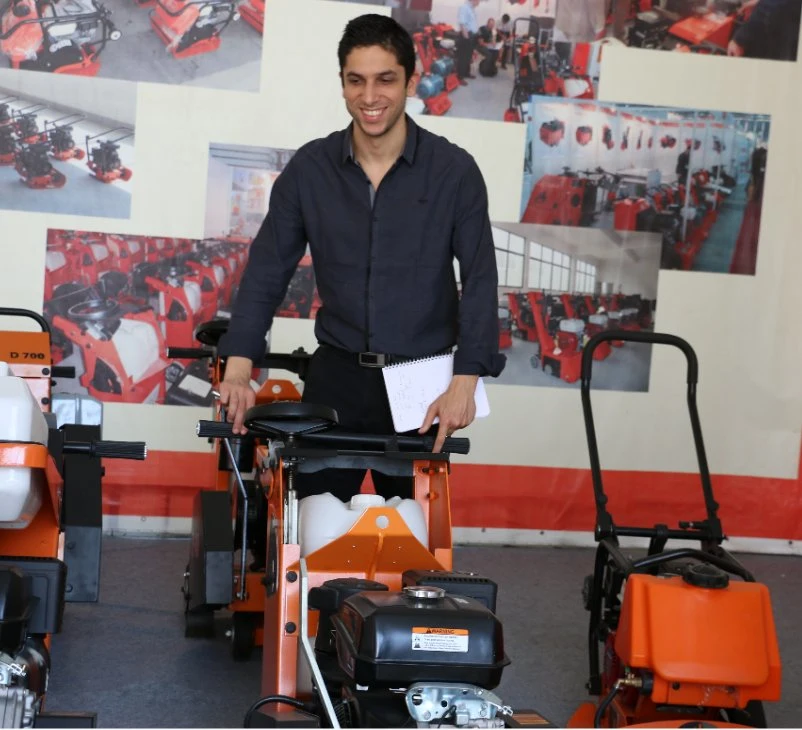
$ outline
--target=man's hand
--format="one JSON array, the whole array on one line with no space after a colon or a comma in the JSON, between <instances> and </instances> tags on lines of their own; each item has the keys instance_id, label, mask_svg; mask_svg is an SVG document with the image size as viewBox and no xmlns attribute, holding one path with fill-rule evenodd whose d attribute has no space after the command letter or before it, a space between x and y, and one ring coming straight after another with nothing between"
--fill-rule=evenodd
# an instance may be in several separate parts
<instances>
[{"instance_id":1,"label":"man's hand","mask_svg":"<svg viewBox=\"0 0 802 730\"><path fill-rule=\"evenodd\" d=\"M427 412L419 433L422 434L429 430L435 418L439 417L439 427L433 450L434 454L440 452L446 438L451 436L455 430L464 428L472 423L475 417L475 391L479 376L465 375L454 375L447 391L431 404Z\"/></svg>"},{"instance_id":2,"label":"man's hand","mask_svg":"<svg viewBox=\"0 0 802 730\"><path fill-rule=\"evenodd\" d=\"M733 40L731 40L728 45L727 50L727 55L730 56L740 57L744 55L744 48L737 43Z\"/></svg>"},{"instance_id":3,"label":"man's hand","mask_svg":"<svg viewBox=\"0 0 802 730\"><path fill-rule=\"evenodd\" d=\"M231 357L227 360L224 378L219 388L220 394L220 402L223 406L227 406L227 422L233 422L233 430L235 434L244 434L248 431L243 424L245 414L255 403L256 394L250 384L250 378L253 365L251 360L243 357Z\"/></svg>"}]
</instances>

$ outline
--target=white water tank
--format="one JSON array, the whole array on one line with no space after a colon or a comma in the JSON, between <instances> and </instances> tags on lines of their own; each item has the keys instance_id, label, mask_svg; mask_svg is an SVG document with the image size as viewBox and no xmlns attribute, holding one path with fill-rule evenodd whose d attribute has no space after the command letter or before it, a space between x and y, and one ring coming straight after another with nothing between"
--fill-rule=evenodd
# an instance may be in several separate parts
<instances>
[{"instance_id":1,"label":"white water tank","mask_svg":"<svg viewBox=\"0 0 802 730\"><path fill-rule=\"evenodd\" d=\"M379 495L367 494L356 494L348 502L342 502L329 492L322 494L309 496L299 500L298 532L301 557L305 557L327 545L349 531L369 507L383 507L397 510L413 534L424 547L428 547L428 533L423 508L415 500L396 497L386 500Z\"/></svg>"},{"instance_id":2,"label":"white water tank","mask_svg":"<svg viewBox=\"0 0 802 730\"><path fill-rule=\"evenodd\" d=\"M46 446L48 441L48 424L38 404L24 380L10 374L7 363L0 361L0 442L38 443ZM42 470L26 467L0 466L0 525L4 529L22 529L28 526L40 508L44 486L44 474Z\"/></svg>"}]
</instances>

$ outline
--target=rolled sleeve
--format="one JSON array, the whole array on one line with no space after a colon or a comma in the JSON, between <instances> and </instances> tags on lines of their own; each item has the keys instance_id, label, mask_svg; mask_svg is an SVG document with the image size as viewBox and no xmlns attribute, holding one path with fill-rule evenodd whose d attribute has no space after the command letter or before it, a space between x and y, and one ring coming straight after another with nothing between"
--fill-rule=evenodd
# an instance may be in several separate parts
<instances>
[{"instance_id":1,"label":"rolled sleeve","mask_svg":"<svg viewBox=\"0 0 802 730\"><path fill-rule=\"evenodd\" d=\"M460 374L496 377L501 374L507 358L499 353L498 278L491 224L489 219L487 189L481 173L474 159L470 157L463 171L459 187L453 236L453 250L459 266L461 286L457 348L454 361L454 375Z\"/></svg>"},{"instance_id":2,"label":"rolled sleeve","mask_svg":"<svg viewBox=\"0 0 802 730\"><path fill-rule=\"evenodd\" d=\"M289 283L306 248L307 240L298 191L299 185L295 156L274 182L270 196L268 212L250 247L248 259L241 281L226 334L220 340L218 352L221 356L242 356L257 362L265 354L265 337L271 326L277 309L285 297Z\"/></svg>"}]
</instances>

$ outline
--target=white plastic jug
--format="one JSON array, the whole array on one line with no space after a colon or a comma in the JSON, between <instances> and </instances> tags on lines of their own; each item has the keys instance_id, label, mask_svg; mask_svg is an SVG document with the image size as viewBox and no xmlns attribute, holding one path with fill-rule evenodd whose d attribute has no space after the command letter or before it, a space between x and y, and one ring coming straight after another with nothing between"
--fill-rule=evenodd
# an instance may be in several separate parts
<instances>
[{"instance_id":1,"label":"white plastic jug","mask_svg":"<svg viewBox=\"0 0 802 730\"><path fill-rule=\"evenodd\" d=\"M47 422L29 388L23 379L9 374L8 363L0 363L0 441L48 444L48 427ZM41 506L44 475L40 470L27 467L0 467L0 524L5 529L21 529L27 527Z\"/></svg>"},{"instance_id":2,"label":"white plastic jug","mask_svg":"<svg viewBox=\"0 0 802 730\"><path fill-rule=\"evenodd\" d=\"M423 546L428 546L428 532L422 507L415 500L396 497L386 500L379 495L367 494L356 494L346 503L327 493L309 496L299 500L298 532L301 558L318 550L349 531L367 508L374 507L384 507L396 509L413 534Z\"/></svg>"}]
</instances>

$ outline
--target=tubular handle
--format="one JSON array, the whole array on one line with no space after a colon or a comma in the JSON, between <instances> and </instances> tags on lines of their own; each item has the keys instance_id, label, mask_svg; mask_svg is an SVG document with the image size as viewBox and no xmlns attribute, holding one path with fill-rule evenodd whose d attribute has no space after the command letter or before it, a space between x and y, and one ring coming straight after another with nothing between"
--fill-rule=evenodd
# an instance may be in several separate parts
<instances>
[{"instance_id":1,"label":"tubular handle","mask_svg":"<svg viewBox=\"0 0 802 730\"><path fill-rule=\"evenodd\" d=\"M51 376L54 378L60 378L73 379L76 377L75 368L74 366L53 366L51 369Z\"/></svg>"},{"instance_id":2,"label":"tubular handle","mask_svg":"<svg viewBox=\"0 0 802 730\"><path fill-rule=\"evenodd\" d=\"M214 351L207 348L192 348L168 347L167 352L167 357L171 359L202 359L214 356Z\"/></svg>"},{"instance_id":3,"label":"tubular handle","mask_svg":"<svg viewBox=\"0 0 802 730\"><path fill-rule=\"evenodd\" d=\"M8 316L25 317L35 320L40 326L42 331L50 334L50 327L46 320L39 314L33 311L25 309L6 307L0 307L0 316Z\"/></svg>"},{"instance_id":4,"label":"tubular handle","mask_svg":"<svg viewBox=\"0 0 802 730\"><path fill-rule=\"evenodd\" d=\"M99 441L81 442L73 441L64 442L62 449L63 453L72 454L83 454L95 457L141 460L145 459L147 455L147 447L145 442Z\"/></svg>"},{"instance_id":5,"label":"tubular handle","mask_svg":"<svg viewBox=\"0 0 802 730\"><path fill-rule=\"evenodd\" d=\"M392 447L396 445L401 449L431 452L435 442L435 436L377 435L335 431L308 433L297 436L299 441L317 445L346 448L362 446L375 447ZM232 423L199 419L196 430L197 436L205 438L240 438L233 431ZM457 438L451 437L445 439L442 451L447 453L468 454L470 450L470 440L466 438Z\"/></svg>"},{"instance_id":6,"label":"tubular handle","mask_svg":"<svg viewBox=\"0 0 802 730\"><path fill-rule=\"evenodd\" d=\"M611 329L597 333L590 338L583 350L581 368L581 377L583 386L589 385L591 378L592 362L592 355L597 346L606 341L628 341L652 344L662 344L675 346L684 353L688 364L687 381L688 385L696 385L698 381L698 362L696 354L689 343L678 336L662 333L635 331L619 329Z\"/></svg>"}]
</instances>

